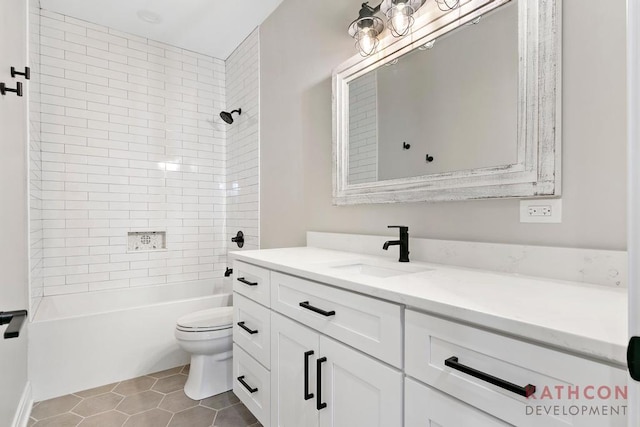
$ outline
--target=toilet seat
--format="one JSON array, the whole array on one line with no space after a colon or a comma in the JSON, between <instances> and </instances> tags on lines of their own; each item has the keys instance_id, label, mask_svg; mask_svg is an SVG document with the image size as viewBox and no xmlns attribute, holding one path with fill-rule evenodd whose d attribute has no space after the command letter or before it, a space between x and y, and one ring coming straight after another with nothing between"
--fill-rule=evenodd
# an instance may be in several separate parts
<instances>
[{"instance_id":1,"label":"toilet seat","mask_svg":"<svg viewBox=\"0 0 640 427\"><path fill-rule=\"evenodd\" d=\"M233 318L233 307L218 307L211 309L203 310L180 317L177 321L176 330L184 332L207 332L223 330L232 328Z\"/></svg>"}]
</instances>

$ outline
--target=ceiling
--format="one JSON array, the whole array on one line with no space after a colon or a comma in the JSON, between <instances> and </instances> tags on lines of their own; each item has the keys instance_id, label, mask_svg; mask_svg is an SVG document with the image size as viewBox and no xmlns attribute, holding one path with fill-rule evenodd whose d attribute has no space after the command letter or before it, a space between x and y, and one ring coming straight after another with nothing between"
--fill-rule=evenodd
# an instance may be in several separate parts
<instances>
[{"instance_id":1,"label":"ceiling","mask_svg":"<svg viewBox=\"0 0 640 427\"><path fill-rule=\"evenodd\" d=\"M225 60L243 40L283 1L281 0L60 0L41 0L41 8L161 42ZM139 11L149 12L159 18L158 23L149 23L138 17Z\"/></svg>"}]
</instances>

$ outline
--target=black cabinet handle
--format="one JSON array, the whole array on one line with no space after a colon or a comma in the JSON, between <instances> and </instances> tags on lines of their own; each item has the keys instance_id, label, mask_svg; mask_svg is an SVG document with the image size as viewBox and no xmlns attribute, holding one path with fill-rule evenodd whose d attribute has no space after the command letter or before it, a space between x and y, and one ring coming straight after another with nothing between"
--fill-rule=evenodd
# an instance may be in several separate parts
<instances>
[{"instance_id":1,"label":"black cabinet handle","mask_svg":"<svg viewBox=\"0 0 640 427\"><path fill-rule=\"evenodd\" d=\"M322 363L327 361L327 357L322 357L317 360L317 410L325 409L327 406L326 402L322 402L321 392L322 394L322 384L321 367Z\"/></svg>"},{"instance_id":2,"label":"black cabinet handle","mask_svg":"<svg viewBox=\"0 0 640 427\"><path fill-rule=\"evenodd\" d=\"M253 388L247 384L244 380L245 376L244 375L237 378L237 380L252 394L258 391L258 388Z\"/></svg>"},{"instance_id":3,"label":"black cabinet handle","mask_svg":"<svg viewBox=\"0 0 640 427\"><path fill-rule=\"evenodd\" d=\"M236 324L250 334L256 334L260 331L256 330L252 330L246 326L244 321L241 321Z\"/></svg>"},{"instance_id":4,"label":"black cabinet handle","mask_svg":"<svg viewBox=\"0 0 640 427\"><path fill-rule=\"evenodd\" d=\"M451 368L462 372L479 379L519 395L527 398L534 394L536 390L536 386L529 384L523 387L483 372L477 370L459 363L458 361L458 357L453 356L445 360L445 365Z\"/></svg>"},{"instance_id":5,"label":"black cabinet handle","mask_svg":"<svg viewBox=\"0 0 640 427\"><path fill-rule=\"evenodd\" d=\"M20 330L28 314L27 310L17 310L19 311L0 312L0 325L9 324L4 333L4 339L8 339L15 338L19 337Z\"/></svg>"},{"instance_id":6,"label":"black cabinet handle","mask_svg":"<svg viewBox=\"0 0 640 427\"><path fill-rule=\"evenodd\" d=\"M314 394L308 392L309 386L309 357L313 355L315 351L311 350L304 353L304 401L314 398Z\"/></svg>"},{"instance_id":7,"label":"black cabinet handle","mask_svg":"<svg viewBox=\"0 0 640 427\"><path fill-rule=\"evenodd\" d=\"M249 286L256 286L259 284L256 282L251 282L247 280L243 277L239 277L241 278L237 278L237 282L238 281L245 284Z\"/></svg>"},{"instance_id":8,"label":"black cabinet handle","mask_svg":"<svg viewBox=\"0 0 640 427\"><path fill-rule=\"evenodd\" d=\"M310 305L309 301L305 301L298 304L304 308L327 317L333 316L335 315L335 311L326 311L316 307Z\"/></svg>"}]
</instances>

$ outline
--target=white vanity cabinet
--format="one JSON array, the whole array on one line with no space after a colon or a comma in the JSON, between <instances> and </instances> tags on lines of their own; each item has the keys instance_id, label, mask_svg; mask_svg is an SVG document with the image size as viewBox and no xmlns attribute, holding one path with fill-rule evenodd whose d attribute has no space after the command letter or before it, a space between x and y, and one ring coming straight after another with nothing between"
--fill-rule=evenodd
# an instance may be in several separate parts
<instances>
[{"instance_id":1,"label":"white vanity cabinet","mask_svg":"<svg viewBox=\"0 0 640 427\"><path fill-rule=\"evenodd\" d=\"M273 312L272 316L271 427L386 427L402 425L402 397L403 377L400 371L281 315Z\"/></svg>"},{"instance_id":2,"label":"white vanity cabinet","mask_svg":"<svg viewBox=\"0 0 640 427\"><path fill-rule=\"evenodd\" d=\"M452 397L437 391L408 377L405 382L405 427L423 427L427 426L436 427L508 427L509 425Z\"/></svg>"},{"instance_id":3,"label":"white vanity cabinet","mask_svg":"<svg viewBox=\"0 0 640 427\"><path fill-rule=\"evenodd\" d=\"M407 375L487 413L511 425L522 427L626 427L626 400L621 399L626 383L626 371L604 364L453 321L407 309L405 313L405 371ZM610 413L616 409L621 415L601 415L605 411ZM406 408L416 407L409 398ZM407 421L406 427L411 427L425 424L411 424ZM456 427L477 425L471 422ZM423 391L426 397L435 393ZM407 387L417 388L408 382Z\"/></svg>"},{"instance_id":4,"label":"white vanity cabinet","mask_svg":"<svg viewBox=\"0 0 640 427\"><path fill-rule=\"evenodd\" d=\"M233 391L245 405L264 426L268 427L271 403L270 388L270 345L271 313L269 308L270 304L270 270L238 261L234 261L233 288L234 292L233 347Z\"/></svg>"},{"instance_id":5,"label":"white vanity cabinet","mask_svg":"<svg viewBox=\"0 0 640 427\"><path fill-rule=\"evenodd\" d=\"M239 261L234 261L234 392L265 427L401 427L403 423L402 324L402 306L263 268Z\"/></svg>"},{"instance_id":6,"label":"white vanity cabinet","mask_svg":"<svg viewBox=\"0 0 640 427\"><path fill-rule=\"evenodd\" d=\"M274 271L278 263L265 264L268 268L236 260L234 264L234 392L265 427L626 427L626 370L582 356L581 348L556 348L485 328L480 324L470 324L411 305L404 294L383 299L367 296L365 287L352 292L342 281L301 270ZM558 334L568 333L548 328L549 335Z\"/></svg>"}]
</instances>

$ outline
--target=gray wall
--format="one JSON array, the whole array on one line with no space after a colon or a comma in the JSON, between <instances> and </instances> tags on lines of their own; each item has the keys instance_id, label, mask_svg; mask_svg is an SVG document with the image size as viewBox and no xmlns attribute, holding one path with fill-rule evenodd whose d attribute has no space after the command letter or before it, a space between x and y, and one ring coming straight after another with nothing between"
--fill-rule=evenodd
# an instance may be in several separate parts
<instances>
[{"instance_id":1,"label":"gray wall","mask_svg":"<svg viewBox=\"0 0 640 427\"><path fill-rule=\"evenodd\" d=\"M386 225L402 223L408 225L414 237L591 248L626 249L625 38L625 0L568 0L564 2L563 21L563 224L520 224L519 219L519 202L515 200L499 200L332 207L331 70L356 52L345 30L359 9L360 0L285 0L261 27L261 242L263 248L305 245L305 230L377 234L388 233Z\"/></svg>"}]
</instances>

